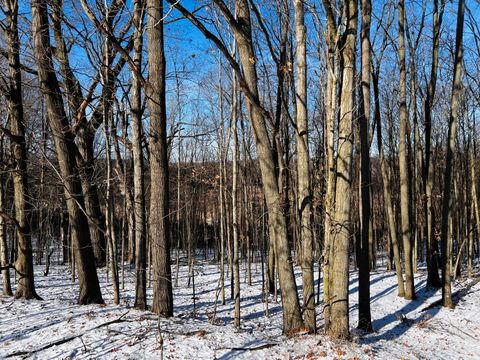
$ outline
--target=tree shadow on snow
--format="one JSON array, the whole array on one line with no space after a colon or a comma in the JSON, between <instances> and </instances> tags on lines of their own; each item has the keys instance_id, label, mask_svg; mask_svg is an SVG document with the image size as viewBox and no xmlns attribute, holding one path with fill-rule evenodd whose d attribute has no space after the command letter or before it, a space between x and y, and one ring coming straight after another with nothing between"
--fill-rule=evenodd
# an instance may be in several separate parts
<instances>
[{"instance_id":1,"label":"tree shadow on snow","mask_svg":"<svg viewBox=\"0 0 480 360\"><path fill-rule=\"evenodd\" d=\"M398 338L405 334L409 329L427 316L431 318L438 314L440 307L436 307L424 312L418 313L416 318L413 319L408 317L408 314L423 306L427 306L426 301L434 295L439 289L428 287L425 284L426 280L423 280L415 286L416 299L410 301L400 309L394 313L390 313L379 319L373 320L372 325L375 333L366 336L360 341L364 344L373 344L380 340L390 340ZM397 323L394 327L384 332L379 333L378 331L387 326L395 322Z\"/></svg>"},{"instance_id":2,"label":"tree shadow on snow","mask_svg":"<svg viewBox=\"0 0 480 360\"><path fill-rule=\"evenodd\" d=\"M228 351L224 354L216 358L218 360L225 360L234 359L238 357L239 355L248 351L258 350L275 346L278 344L272 343L268 343L264 341L260 340L252 340L244 344L239 347L233 347ZM253 354L249 356L253 358Z\"/></svg>"}]
</instances>

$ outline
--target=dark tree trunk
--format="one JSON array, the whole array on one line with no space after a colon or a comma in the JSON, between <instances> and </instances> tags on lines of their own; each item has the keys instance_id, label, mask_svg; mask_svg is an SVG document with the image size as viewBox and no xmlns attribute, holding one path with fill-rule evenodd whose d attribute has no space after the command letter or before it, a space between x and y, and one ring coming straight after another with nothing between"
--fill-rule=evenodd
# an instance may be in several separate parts
<instances>
[{"instance_id":1,"label":"dark tree trunk","mask_svg":"<svg viewBox=\"0 0 480 360\"><path fill-rule=\"evenodd\" d=\"M9 69L9 85L7 99L9 117L11 152L14 160L12 174L13 182L16 230L18 245L18 251L16 263L16 270L20 277L14 297L28 299L39 298L35 291L32 248L29 219L31 207L29 202L27 168L27 152L26 147L24 114L22 94L22 86L20 56L20 46L18 30L18 2L14 0L9 0L5 2L7 7L6 28Z\"/></svg>"},{"instance_id":2,"label":"dark tree trunk","mask_svg":"<svg viewBox=\"0 0 480 360\"><path fill-rule=\"evenodd\" d=\"M370 258L370 238L373 234L370 233L371 216L370 205L371 192L370 161L368 131L370 120L370 76L371 56L370 33L371 15L372 7L371 0L361 0L362 19L361 38L361 100L359 125L360 131L361 161L360 187L361 199L361 225L360 242L358 247L359 253L359 289L358 293L359 299L359 317L358 328L368 331L372 331L370 304L370 265L373 259Z\"/></svg>"},{"instance_id":3,"label":"dark tree trunk","mask_svg":"<svg viewBox=\"0 0 480 360\"><path fill-rule=\"evenodd\" d=\"M85 231L88 227L88 221L84 211L84 201L81 184L79 179L80 171L77 161L78 149L74 141L74 137L67 119L58 81L54 70L50 40L47 4L45 0L31 0L33 39L33 44L41 90L46 102L48 118L54 139L59 166L63 182L71 229L72 245L74 252L80 290L78 304L103 303L97 273L95 267L95 260L89 231Z\"/></svg>"}]
</instances>

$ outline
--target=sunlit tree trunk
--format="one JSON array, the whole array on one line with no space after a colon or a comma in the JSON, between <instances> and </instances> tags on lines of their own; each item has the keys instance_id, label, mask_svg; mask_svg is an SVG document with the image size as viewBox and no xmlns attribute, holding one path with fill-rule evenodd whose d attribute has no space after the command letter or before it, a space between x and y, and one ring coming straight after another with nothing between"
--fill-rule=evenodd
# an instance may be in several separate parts
<instances>
[{"instance_id":1,"label":"sunlit tree trunk","mask_svg":"<svg viewBox=\"0 0 480 360\"><path fill-rule=\"evenodd\" d=\"M330 321L327 333L333 338L349 338L349 330L348 288L349 272L349 245L352 234L351 222L352 168L353 135L352 126L354 107L355 83L355 49L358 13L356 0L349 0L345 5L344 11L346 28L344 40L340 51L342 81L338 133L338 147L334 217L332 221L331 252L330 264L331 268L330 295L331 308Z\"/></svg>"},{"instance_id":2,"label":"sunlit tree trunk","mask_svg":"<svg viewBox=\"0 0 480 360\"><path fill-rule=\"evenodd\" d=\"M232 206L233 228L233 254L234 274L231 275L234 280L235 321L235 326L240 328L240 285L239 242L239 226L240 228L238 210L238 174L239 152L239 148L237 128L237 86L235 73L232 74L232 99L231 103L232 109L231 118L233 142L232 158L233 162L232 171Z\"/></svg>"},{"instance_id":3,"label":"sunlit tree trunk","mask_svg":"<svg viewBox=\"0 0 480 360\"><path fill-rule=\"evenodd\" d=\"M132 73L132 97L131 101L132 123L132 144L133 166L135 233L134 231L135 244L135 268L136 274L135 297L135 307L139 309L147 309L146 290L146 218L145 214L146 208L145 202L144 173L144 160L142 150L142 109L141 86L139 76L134 70ZM134 38L134 61L138 69L142 67L143 37L143 23L144 5L143 0L137 0L134 4L134 21L135 25Z\"/></svg>"},{"instance_id":4,"label":"sunlit tree trunk","mask_svg":"<svg viewBox=\"0 0 480 360\"><path fill-rule=\"evenodd\" d=\"M400 75L400 112L399 110L400 124L399 155L400 183L400 200L401 230L403 243L405 270L405 299L411 300L415 298L415 294L412 257L412 249L410 209L410 184L408 166L409 162L409 158L407 140L408 123L407 102L407 75L405 55L405 17L404 0L398 1L398 39L399 43L398 48Z\"/></svg>"},{"instance_id":5,"label":"sunlit tree trunk","mask_svg":"<svg viewBox=\"0 0 480 360\"><path fill-rule=\"evenodd\" d=\"M147 102L150 114L150 179L151 183L150 198L150 239L152 248L153 268L153 290L154 294L152 308L153 312L166 317L173 316L173 301L170 258L169 204L169 180L167 150L166 116L165 71L166 64L164 49L163 12L163 1L147 0L148 34L148 67L149 85L146 90Z\"/></svg>"},{"instance_id":6,"label":"sunlit tree trunk","mask_svg":"<svg viewBox=\"0 0 480 360\"><path fill-rule=\"evenodd\" d=\"M8 256L7 235L7 231L6 227L5 220L1 215L0 217L0 267L6 267L9 262ZM1 271L2 273L2 294L5 296L11 296L12 293L9 268L6 268ZM2 167L0 174L0 211L4 212L5 204L5 179L3 173L4 169ZM4 164L3 163L4 159L4 136L0 135L0 163Z\"/></svg>"},{"instance_id":7,"label":"sunlit tree trunk","mask_svg":"<svg viewBox=\"0 0 480 360\"><path fill-rule=\"evenodd\" d=\"M309 156L307 101L307 71L305 14L304 5L302 0L295 0L294 5L295 25L296 47L296 92L295 96L296 106L296 136L297 158L297 183L298 189L297 194L298 198L297 207L298 220L300 227L300 243L301 255L300 260L302 272L303 298L303 311L305 327L312 332L316 331L315 301L314 290L313 257L313 236L311 222L311 194Z\"/></svg>"},{"instance_id":8,"label":"sunlit tree trunk","mask_svg":"<svg viewBox=\"0 0 480 360\"><path fill-rule=\"evenodd\" d=\"M331 264L331 246L332 226L331 222L334 212L335 182L335 129L337 101L337 82L338 82L336 65L337 39L337 28L335 14L336 9L333 8L331 1L322 0L327 14L327 33L326 40L328 49L327 60L327 78L325 100L325 127L324 131L326 160L326 188L324 208L325 208L323 261L324 273L323 282L324 308L325 328L328 329L330 325L330 317L331 311L330 300Z\"/></svg>"}]
</instances>

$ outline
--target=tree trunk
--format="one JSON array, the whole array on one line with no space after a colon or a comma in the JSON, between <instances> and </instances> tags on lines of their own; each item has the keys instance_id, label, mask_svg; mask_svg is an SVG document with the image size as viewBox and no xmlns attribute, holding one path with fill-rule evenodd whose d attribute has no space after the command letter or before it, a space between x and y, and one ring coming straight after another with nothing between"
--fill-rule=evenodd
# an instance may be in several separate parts
<instances>
[{"instance_id":1,"label":"tree trunk","mask_svg":"<svg viewBox=\"0 0 480 360\"><path fill-rule=\"evenodd\" d=\"M178 3L168 0L202 31L206 37L214 42L228 59L239 79L240 85L248 102L247 106L258 155L269 219L269 231L271 239L274 243L282 296L283 312L283 333L289 333L294 330L303 327L302 319L288 241L288 234L285 214L283 212L283 200L280 192L272 142L269 136L266 121L267 116L271 121L271 116L261 104L258 89L258 80L256 70L256 58L253 48L251 22L248 2L244 0L236 0L237 21L222 1L215 1L219 8L227 17L232 27L237 41L240 61L243 68L243 74L238 64L231 56L221 40L207 30L202 23Z\"/></svg>"},{"instance_id":2,"label":"tree trunk","mask_svg":"<svg viewBox=\"0 0 480 360\"><path fill-rule=\"evenodd\" d=\"M378 83L379 79L379 68L372 74L374 88L375 108L375 119L377 126L377 143L379 153L380 167L383 189L383 194L386 212L387 221L395 266L395 271L397 276L398 292L398 296L403 297L405 293L404 286L401 263L400 253L397 235L397 230L395 224L395 216L393 208L390 187L390 180L386 164L383 147L382 132L382 126L380 108L380 103Z\"/></svg>"},{"instance_id":3,"label":"tree trunk","mask_svg":"<svg viewBox=\"0 0 480 360\"><path fill-rule=\"evenodd\" d=\"M303 326L296 284L289 249L286 219L283 213L283 202L278 184L272 147L267 130L264 116L255 105L249 102L248 108L259 158L263 185L267 204L270 236L275 245L275 255L277 262L278 272L282 293L283 317L283 332L288 333ZM251 60L256 58L253 49L250 13L247 1L243 0L236 0L238 21L242 26L242 31L237 34L237 40L240 60L243 67L244 75L248 88L254 97L258 100L258 83L255 62Z\"/></svg>"},{"instance_id":4,"label":"tree trunk","mask_svg":"<svg viewBox=\"0 0 480 360\"><path fill-rule=\"evenodd\" d=\"M360 131L361 163L360 184L361 201L360 242L358 248L359 254L359 285L358 289L359 303L359 313L358 328L368 332L372 331L370 304L370 266L372 262L369 249L374 246L370 245L370 227L371 223L370 206L371 197L370 192L371 187L369 142L368 135L368 130L370 123L370 72L371 60L370 31L372 4L370 0L361 0L362 21L361 36L361 101L359 125Z\"/></svg>"},{"instance_id":5,"label":"tree trunk","mask_svg":"<svg viewBox=\"0 0 480 360\"><path fill-rule=\"evenodd\" d=\"M91 126L91 122L87 121L86 114L81 105L83 98L81 86L72 69L69 62L67 47L63 33L63 23L64 19L63 4L63 0L54 0L52 4L52 11L51 15L52 23L52 27L56 48L54 54L59 63L60 72L63 79L63 86L69 107L71 111L80 121L76 134L77 140L77 144L81 158L79 157L77 161L80 168L80 174L85 206L85 211L87 215L91 240L94 253L96 266L99 267L106 265L106 246L104 217L101 211L97 187L94 177L94 140L96 128ZM104 108L104 103L102 100L92 116L93 119L97 117L101 118L100 123L103 119ZM106 87L111 86L111 82L103 83L102 97L110 97ZM111 67L105 67L110 73Z\"/></svg>"},{"instance_id":6,"label":"tree trunk","mask_svg":"<svg viewBox=\"0 0 480 360\"><path fill-rule=\"evenodd\" d=\"M27 162L27 154L25 134L25 124L22 93L22 85L20 55L20 43L18 31L18 2L14 0L7 0L6 25L9 71L9 82L7 102L9 123L11 135L10 139L12 156L14 160L12 172L13 183L16 230L18 245L18 251L16 263L16 270L20 276L14 298L34 299L39 297L36 293L34 282L34 274L31 235L29 219L31 208L28 187Z\"/></svg>"},{"instance_id":7,"label":"tree trunk","mask_svg":"<svg viewBox=\"0 0 480 360\"><path fill-rule=\"evenodd\" d=\"M401 227L404 253L405 273L405 299L410 300L415 298L415 293L413 272L412 253L411 227L410 216L410 204L409 200L410 196L410 186L408 166L409 162L409 155L407 141L408 122L407 105L407 88L405 50L405 17L404 0L399 0L398 5L398 33L399 43L398 47L400 74L400 128L399 151L400 187L400 201Z\"/></svg>"},{"instance_id":8,"label":"tree trunk","mask_svg":"<svg viewBox=\"0 0 480 360\"><path fill-rule=\"evenodd\" d=\"M297 77L295 102L296 100L296 135L297 157L297 182L298 190L297 213L299 217L301 248L301 260L303 295L303 310L305 327L312 332L316 331L315 303L313 265L313 236L311 222L311 192L309 163L307 101L307 74L306 51L306 29L304 20L305 14L304 5L302 0L294 0L295 27L296 45L296 71Z\"/></svg>"},{"instance_id":9,"label":"tree trunk","mask_svg":"<svg viewBox=\"0 0 480 360\"><path fill-rule=\"evenodd\" d=\"M8 256L7 235L7 230L4 217L0 216L0 267L6 266L9 262ZM10 277L10 273L8 268L2 270L2 282L3 286L2 294L5 296L11 296L12 294L11 284ZM4 169L2 167L0 174L0 211L4 211L5 206L4 202L5 192L5 179L3 173ZM4 138L2 135L0 138L0 163L4 164Z\"/></svg>"},{"instance_id":10,"label":"tree trunk","mask_svg":"<svg viewBox=\"0 0 480 360\"><path fill-rule=\"evenodd\" d=\"M169 317L173 315L173 301L170 256L169 203L169 181L167 149L165 86L165 68L166 64L164 48L163 11L163 1L147 0L148 34L148 67L149 83L146 90L150 115L150 175L151 187L150 210L150 238L152 249L153 271L153 300L152 311L164 317Z\"/></svg>"},{"instance_id":11,"label":"tree trunk","mask_svg":"<svg viewBox=\"0 0 480 360\"><path fill-rule=\"evenodd\" d=\"M233 148L232 157L233 161L232 172L232 206L233 228L233 254L234 274L232 274L232 278L234 281L234 291L235 311L234 318L236 327L240 327L240 273L239 254L239 219L237 207L239 206L238 201L238 173L239 149L237 127L237 86L235 73L232 74L232 102L231 100L232 113L231 117L233 141Z\"/></svg>"},{"instance_id":12,"label":"tree trunk","mask_svg":"<svg viewBox=\"0 0 480 360\"><path fill-rule=\"evenodd\" d=\"M110 117L112 116L110 106L105 106L104 108L106 112L104 122L105 137L106 157L106 182L106 232L105 236L107 240L108 247L107 268L107 272L109 265L112 272L112 281L114 296L114 302L117 306L120 300L119 289L119 282L117 262L117 253L115 233L115 227L114 220L115 216L114 197L112 190L112 170L111 147L111 132L113 128ZM108 50L106 52L108 55Z\"/></svg>"},{"instance_id":13,"label":"tree trunk","mask_svg":"<svg viewBox=\"0 0 480 360\"><path fill-rule=\"evenodd\" d=\"M72 246L74 250L77 265L80 290L78 304L103 303L96 270L93 251L89 232L84 231L88 226L88 222L84 212L84 202L81 185L79 179L79 169L76 158L78 151L74 141L74 135L71 131L65 112L57 78L54 69L52 58L52 49L50 45L50 41L47 6L45 0L31 0L34 51L37 64L40 87L46 102L48 118L55 143L56 150L66 198L72 237Z\"/></svg>"},{"instance_id":14,"label":"tree trunk","mask_svg":"<svg viewBox=\"0 0 480 360\"><path fill-rule=\"evenodd\" d=\"M135 284L135 308L144 310L147 309L146 291L146 222L145 210L146 212L145 198L143 165L144 161L142 151L142 112L141 85L138 73L132 70L132 97L131 101L132 123L132 149L133 161L134 205L135 229L134 234L136 251L135 252L136 286ZM144 4L142 0L135 1L134 10L135 27L134 40L134 61L137 68L141 68L142 64L143 38L143 20Z\"/></svg>"},{"instance_id":15,"label":"tree trunk","mask_svg":"<svg viewBox=\"0 0 480 360\"><path fill-rule=\"evenodd\" d=\"M346 24L345 35L340 54L342 80L338 131L339 135L336 182L334 218L332 220L331 254L330 263L331 269L330 290L331 312L329 326L326 332L333 338L349 338L349 330L348 288L349 270L349 243L352 235L351 222L352 168L353 134L352 127L354 108L355 78L355 49L357 25L357 1L349 0L345 5L344 11Z\"/></svg>"},{"instance_id":16,"label":"tree trunk","mask_svg":"<svg viewBox=\"0 0 480 360\"><path fill-rule=\"evenodd\" d=\"M452 256L450 247L451 237L449 233L449 219L451 218L452 204L451 194L452 172L451 174L454 154L456 146L456 132L462 87L463 38L464 14L465 5L464 0L459 0L457 16L455 55L454 64L454 75L452 89L451 106L448 133L448 142L446 158L446 165L444 175L444 191L442 207L442 225L441 229L442 263L442 298L443 306L453 308L454 306L452 298L451 285L451 260Z\"/></svg>"},{"instance_id":17,"label":"tree trunk","mask_svg":"<svg viewBox=\"0 0 480 360\"><path fill-rule=\"evenodd\" d=\"M338 81L336 65L335 61L337 49L337 31L336 20L332 6L330 1L323 0L327 15L327 33L326 40L328 48L327 61L327 77L325 101L325 129L324 129L326 160L326 190L325 197L324 242L323 259L324 273L323 284L325 329L329 328L330 324L331 304L330 305L331 263L331 255L332 219L334 212L335 184L335 127L336 117Z\"/></svg>"},{"instance_id":18,"label":"tree trunk","mask_svg":"<svg viewBox=\"0 0 480 360\"><path fill-rule=\"evenodd\" d=\"M440 288L441 284L438 271L439 267L439 258L437 238L433 232L435 227L434 223L433 204L434 165L431 159L432 155L431 142L432 121L433 115L432 110L435 93L437 78L439 59L440 32L442 23L445 4L446 0L441 0L441 5L439 10L439 0L434 0L433 23L433 43L430 78L426 94L424 106L425 126L425 144L424 167L422 172L423 190L426 196L426 200L424 210L426 221L424 231L427 237L427 285Z\"/></svg>"}]
</instances>

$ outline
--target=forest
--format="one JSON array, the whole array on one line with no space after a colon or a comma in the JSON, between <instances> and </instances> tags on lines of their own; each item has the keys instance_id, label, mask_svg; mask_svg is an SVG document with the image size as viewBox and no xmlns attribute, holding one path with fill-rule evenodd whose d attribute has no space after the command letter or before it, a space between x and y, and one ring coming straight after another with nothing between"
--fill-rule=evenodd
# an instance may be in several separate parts
<instances>
[{"instance_id":1,"label":"forest","mask_svg":"<svg viewBox=\"0 0 480 360\"><path fill-rule=\"evenodd\" d=\"M78 0L0 0L0 268L2 274L0 304L0 358L315 359L480 358L480 284L479 131L476 124L480 111L480 0Z\"/></svg>"}]
</instances>

